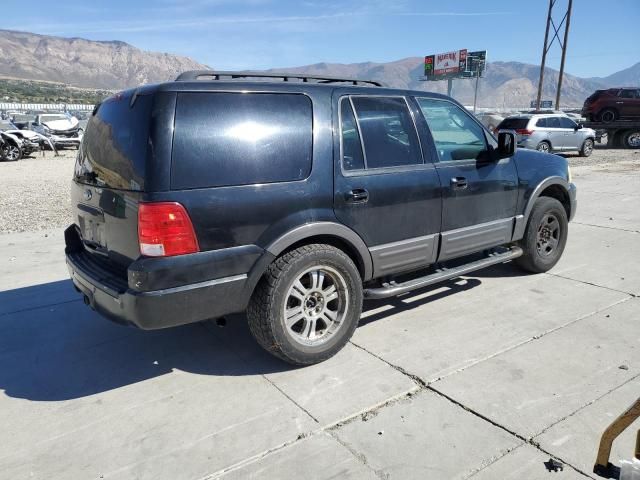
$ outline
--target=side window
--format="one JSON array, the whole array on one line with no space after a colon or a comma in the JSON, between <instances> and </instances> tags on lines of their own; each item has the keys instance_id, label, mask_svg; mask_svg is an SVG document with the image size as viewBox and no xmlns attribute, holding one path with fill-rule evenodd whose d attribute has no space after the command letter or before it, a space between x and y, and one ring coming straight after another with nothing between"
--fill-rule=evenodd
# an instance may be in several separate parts
<instances>
[{"instance_id":1,"label":"side window","mask_svg":"<svg viewBox=\"0 0 640 480\"><path fill-rule=\"evenodd\" d=\"M561 128L560 121L558 117L547 117L547 127L550 128Z\"/></svg>"},{"instance_id":2,"label":"side window","mask_svg":"<svg viewBox=\"0 0 640 480\"><path fill-rule=\"evenodd\" d=\"M576 125L574 121L567 117L560 117L560 122L561 128L570 129L572 129L576 127Z\"/></svg>"},{"instance_id":3,"label":"side window","mask_svg":"<svg viewBox=\"0 0 640 480\"><path fill-rule=\"evenodd\" d=\"M634 98L635 96L635 91L633 90L627 89L623 89L622 91L621 89L618 95L618 96L622 98Z\"/></svg>"},{"instance_id":4,"label":"side window","mask_svg":"<svg viewBox=\"0 0 640 480\"><path fill-rule=\"evenodd\" d=\"M437 148L440 161L476 160L487 149L486 139L482 127L466 112L456 105L448 101L425 98L416 98L429 126Z\"/></svg>"},{"instance_id":5,"label":"side window","mask_svg":"<svg viewBox=\"0 0 640 480\"><path fill-rule=\"evenodd\" d=\"M548 123L547 118L546 118L542 117L544 118L539 118L536 123L536 126L540 128L546 128L548 127Z\"/></svg>"},{"instance_id":6,"label":"side window","mask_svg":"<svg viewBox=\"0 0 640 480\"><path fill-rule=\"evenodd\" d=\"M363 140L366 166L367 169L421 164L422 160L417 133L407 105L404 98L388 97L365 97L353 96L352 100Z\"/></svg>"},{"instance_id":7,"label":"side window","mask_svg":"<svg viewBox=\"0 0 640 480\"><path fill-rule=\"evenodd\" d=\"M364 158L362 150L361 140L351 105L348 97L341 98L341 125L342 147L342 156L343 168L346 170L360 170L365 168Z\"/></svg>"},{"instance_id":8,"label":"side window","mask_svg":"<svg viewBox=\"0 0 640 480\"><path fill-rule=\"evenodd\" d=\"M183 189L303 180L310 174L312 161L312 102L307 96L297 94L229 93L183 92L178 94L176 109L171 172L171 188Z\"/></svg>"}]
</instances>

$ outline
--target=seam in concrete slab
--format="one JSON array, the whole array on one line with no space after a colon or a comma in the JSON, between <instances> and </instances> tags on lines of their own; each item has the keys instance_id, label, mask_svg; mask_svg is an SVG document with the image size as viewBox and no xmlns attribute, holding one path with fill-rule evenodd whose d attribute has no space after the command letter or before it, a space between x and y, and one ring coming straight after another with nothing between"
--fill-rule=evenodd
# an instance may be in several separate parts
<instances>
[{"instance_id":1,"label":"seam in concrete slab","mask_svg":"<svg viewBox=\"0 0 640 480\"><path fill-rule=\"evenodd\" d=\"M511 435L517 438L523 442L532 446L543 453L560 461L580 474L590 479L590 475L589 475L567 461L555 455L541 447L538 442L534 442L533 438L527 438L516 432L465 405L452 397L438 390L431 386L428 386L427 389L432 392L438 395L475 416L485 421Z\"/></svg>"},{"instance_id":2,"label":"seam in concrete slab","mask_svg":"<svg viewBox=\"0 0 640 480\"><path fill-rule=\"evenodd\" d=\"M617 227L599 225L595 224L586 223L573 221L572 223L584 226L588 226L598 228L606 229L610 229L627 232L632 233L640 233L640 231L638 230L634 230Z\"/></svg>"},{"instance_id":3,"label":"seam in concrete slab","mask_svg":"<svg viewBox=\"0 0 640 480\"><path fill-rule=\"evenodd\" d=\"M314 422L319 424L319 420L314 416L305 408L296 401L290 396L286 393L278 386L276 384L263 374L262 377L278 391L286 398L290 401L297 407L310 417Z\"/></svg>"},{"instance_id":4,"label":"seam in concrete slab","mask_svg":"<svg viewBox=\"0 0 640 480\"><path fill-rule=\"evenodd\" d=\"M532 440L546 433L546 432L560 423L572 417L584 409L590 406L619 389L628 384L640 378L640 373L617 386L609 390L598 397L577 408L576 410L561 418L549 425L539 432L531 436Z\"/></svg>"},{"instance_id":5,"label":"seam in concrete slab","mask_svg":"<svg viewBox=\"0 0 640 480\"><path fill-rule=\"evenodd\" d=\"M48 308L71 303L77 302L81 302L83 299L76 299L72 300L67 301L48 304L44 304L39 306L25 308L11 311L2 313L0 313L0 317L14 314L26 312L36 310L43 308Z\"/></svg>"},{"instance_id":6,"label":"seam in concrete slab","mask_svg":"<svg viewBox=\"0 0 640 480\"><path fill-rule=\"evenodd\" d=\"M326 432L330 436L340 445L348 451L358 462L362 464L373 472L378 478L382 480L386 480L390 479L390 474L386 473L383 469L375 469L369 462L365 454L358 451L354 448L348 443L339 438L337 434L332 430Z\"/></svg>"},{"instance_id":7,"label":"seam in concrete slab","mask_svg":"<svg viewBox=\"0 0 640 480\"><path fill-rule=\"evenodd\" d=\"M568 280L574 281L580 283L605 289L611 291L628 295L635 298L639 296L631 292L620 290L590 282L569 277L560 274L547 272L544 274Z\"/></svg>"}]
</instances>

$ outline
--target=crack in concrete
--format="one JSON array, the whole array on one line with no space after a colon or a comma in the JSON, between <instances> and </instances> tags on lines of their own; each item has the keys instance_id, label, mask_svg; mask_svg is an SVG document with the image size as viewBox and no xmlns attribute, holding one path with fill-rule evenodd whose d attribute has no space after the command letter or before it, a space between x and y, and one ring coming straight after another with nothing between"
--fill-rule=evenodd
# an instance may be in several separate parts
<instances>
[{"instance_id":1,"label":"crack in concrete","mask_svg":"<svg viewBox=\"0 0 640 480\"><path fill-rule=\"evenodd\" d=\"M383 469L375 469L369 462L365 454L360 452L351 446L348 442L344 441L336 434L334 430L327 430L326 433L330 436L340 445L344 448L359 462L372 471L379 479L383 480L387 480L390 478L390 474L386 473Z\"/></svg>"},{"instance_id":2,"label":"crack in concrete","mask_svg":"<svg viewBox=\"0 0 640 480\"><path fill-rule=\"evenodd\" d=\"M61 305L77 302L82 302L82 298L71 300L61 302L46 304L38 306L25 308L6 312L0 313L0 317L20 313L27 312L31 311L45 308L49 308Z\"/></svg>"},{"instance_id":3,"label":"crack in concrete","mask_svg":"<svg viewBox=\"0 0 640 480\"><path fill-rule=\"evenodd\" d=\"M616 289L614 288L601 285L591 282L577 279L565 276L560 274L547 272L544 274L564 279L569 280L588 285L592 286L597 287L611 291L624 294L634 298L638 297L638 295L634 293Z\"/></svg>"},{"instance_id":4,"label":"crack in concrete","mask_svg":"<svg viewBox=\"0 0 640 480\"><path fill-rule=\"evenodd\" d=\"M627 232L632 233L640 233L640 230L635 230L618 227L608 226L593 224L574 221L572 221L572 223L580 225L593 227L598 228L609 229Z\"/></svg>"}]
</instances>

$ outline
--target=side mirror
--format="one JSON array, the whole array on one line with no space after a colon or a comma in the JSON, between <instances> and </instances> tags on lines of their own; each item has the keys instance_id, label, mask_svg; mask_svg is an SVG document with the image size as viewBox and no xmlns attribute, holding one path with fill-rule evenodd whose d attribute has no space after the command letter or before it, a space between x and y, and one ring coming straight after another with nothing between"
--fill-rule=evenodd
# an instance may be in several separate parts
<instances>
[{"instance_id":1,"label":"side mirror","mask_svg":"<svg viewBox=\"0 0 640 480\"><path fill-rule=\"evenodd\" d=\"M498 159L507 158L513 156L516 152L517 148L516 143L516 138L515 133L508 131L500 131L498 134L498 149L497 147Z\"/></svg>"},{"instance_id":2,"label":"side mirror","mask_svg":"<svg viewBox=\"0 0 640 480\"><path fill-rule=\"evenodd\" d=\"M582 123L578 123L574 128L575 131L577 131L585 127L584 126Z\"/></svg>"}]
</instances>

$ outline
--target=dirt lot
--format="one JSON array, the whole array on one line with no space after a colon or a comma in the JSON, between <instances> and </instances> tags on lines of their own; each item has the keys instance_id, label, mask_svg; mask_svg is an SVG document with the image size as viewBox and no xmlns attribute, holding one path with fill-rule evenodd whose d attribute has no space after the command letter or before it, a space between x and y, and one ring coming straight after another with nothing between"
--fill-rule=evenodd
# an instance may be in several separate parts
<instances>
[{"instance_id":1,"label":"dirt lot","mask_svg":"<svg viewBox=\"0 0 640 480\"><path fill-rule=\"evenodd\" d=\"M68 226L71 221L69 198L70 183L76 154L76 150L63 150L57 158L52 152L46 152L44 157L39 153L18 162L0 162L0 234L5 233L21 232ZM572 166L608 164L626 160L640 160L640 150L630 150L608 149L598 146L591 157L583 158L573 154L566 155Z\"/></svg>"}]
</instances>

